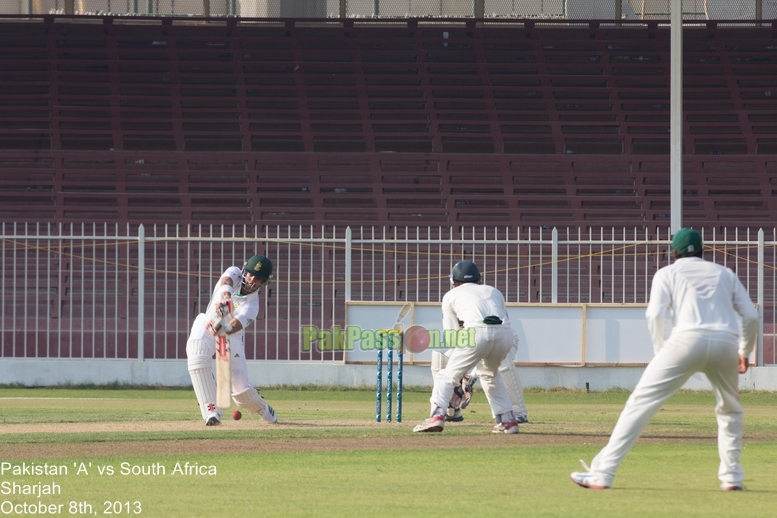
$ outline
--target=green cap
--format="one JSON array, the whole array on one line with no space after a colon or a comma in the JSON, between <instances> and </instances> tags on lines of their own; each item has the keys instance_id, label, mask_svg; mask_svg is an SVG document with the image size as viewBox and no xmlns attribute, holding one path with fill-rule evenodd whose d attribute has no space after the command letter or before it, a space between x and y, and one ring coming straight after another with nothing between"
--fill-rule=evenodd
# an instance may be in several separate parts
<instances>
[{"instance_id":1,"label":"green cap","mask_svg":"<svg viewBox=\"0 0 777 518\"><path fill-rule=\"evenodd\" d=\"M679 255L694 254L700 252L703 248L701 235L695 229L686 227L679 230L674 236L672 240L672 249Z\"/></svg>"},{"instance_id":2,"label":"green cap","mask_svg":"<svg viewBox=\"0 0 777 518\"><path fill-rule=\"evenodd\" d=\"M260 255L255 255L248 260L243 267L243 271L266 281L272 276L273 266L272 262L264 256Z\"/></svg>"}]
</instances>

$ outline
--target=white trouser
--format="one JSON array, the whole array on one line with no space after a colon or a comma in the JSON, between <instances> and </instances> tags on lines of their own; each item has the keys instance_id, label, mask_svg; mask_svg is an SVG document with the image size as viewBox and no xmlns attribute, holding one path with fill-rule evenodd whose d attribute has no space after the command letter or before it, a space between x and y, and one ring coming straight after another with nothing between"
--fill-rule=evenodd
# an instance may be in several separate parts
<instances>
[{"instance_id":1,"label":"white trouser","mask_svg":"<svg viewBox=\"0 0 777 518\"><path fill-rule=\"evenodd\" d=\"M508 326L493 325L475 328L475 347L462 347L452 349L449 355L447 365L435 375L434 386L431 399L432 411L437 407L444 410L448 407L456 382L460 380L462 375L469 372L473 367L477 366L478 375L485 394L493 412L496 416L512 411L512 406L506 387L499 371L500 365L513 345L513 330Z\"/></svg>"},{"instance_id":2,"label":"white trouser","mask_svg":"<svg viewBox=\"0 0 777 518\"><path fill-rule=\"evenodd\" d=\"M676 393L694 373L703 372L711 383L717 402L715 409L718 426L718 446L720 458L719 479L725 484L740 484L744 477L739 461L742 437L742 408L739 402L738 389L738 341L736 337L727 333L705 331L687 331L673 334L647 367L620 416L608 443L592 461L591 470L603 476L610 485L620 464L655 414L669 397Z\"/></svg>"},{"instance_id":3,"label":"white trouser","mask_svg":"<svg viewBox=\"0 0 777 518\"><path fill-rule=\"evenodd\" d=\"M212 370L212 358L216 350L216 338L203 331L209 319L203 314L199 314L195 321L187 343L187 363L192 382L204 421L212 416L221 417L221 411L215 407L216 390ZM232 379L232 394L238 394L243 392L251 386L248 381L247 366L243 336L236 334L230 336L230 348L232 355L231 363Z\"/></svg>"},{"instance_id":4,"label":"white trouser","mask_svg":"<svg viewBox=\"0 0 777 518\"><path fill-rule=\"evenodd\" d=\"M519 341L517 335L513 339L513 344L507 355L501 364L499 370L506 387L512 406L513 413L516 415L528 416L528 411L524 399L524 390L514 363L515 358ZM432 353L431 368L434 381L438 372L447 366L448 358L443 353ZM459 406L453 402L460 402L460 398L453 396L451 403L455 407ZM478 375L477 368L472 373L477 377Z\"/></svg>"}]
</instances>

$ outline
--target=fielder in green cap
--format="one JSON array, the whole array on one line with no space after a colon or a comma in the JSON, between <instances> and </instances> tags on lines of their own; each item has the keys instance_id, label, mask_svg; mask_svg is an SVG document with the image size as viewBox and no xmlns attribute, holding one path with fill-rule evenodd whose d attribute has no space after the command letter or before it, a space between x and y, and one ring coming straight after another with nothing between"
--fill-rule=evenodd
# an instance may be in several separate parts
<instances>
[{"instance_id":1,"label":"fielder in green cap","mask_svg":"<svg viewBox=\"0 0 777 518\"><path fill-rule=\"evenodd\" d=\"M678 257L684 257L693 256L702 257L703 244L701 235L695 229L686 227L679 230L674 236L672 242L672 247Z\"/></svg>"},{"instance_id":2,"label":"fielder in green cap","mask_svg":"<svg viewBox=\"0 0 777 518\"><path fill-rule=\"evenodd\" d=\"M655 353L626 404L607 444L596 456L584 472L573 472L570 477L573 482L586 488L609 489L621 463L657 411L695 373L703 371L713 388L717 401L715 410L718 426L718 448L720 460L718 475L721 490L744 490L744 473L739 463L742 444L742 409L738 393L738 373L745 373L749 366L748 356L753 352L757 337L758 315L753 303L741 282L732 270L703 259L703 243L699 232L691 228L683 228L674 235L672 242L675 262L657 271L653 278L646 318Z\"/></svg>"}]
</instances>

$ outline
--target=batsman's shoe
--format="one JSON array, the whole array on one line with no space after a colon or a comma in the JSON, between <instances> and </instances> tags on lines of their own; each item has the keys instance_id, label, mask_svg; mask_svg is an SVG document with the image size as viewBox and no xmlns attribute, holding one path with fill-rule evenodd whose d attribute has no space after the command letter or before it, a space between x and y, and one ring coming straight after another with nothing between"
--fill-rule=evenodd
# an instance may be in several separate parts
<instances>
[{"instance_id":1,"label":"batsman's shoe","mask_svg":"<svg viewBox=\"0 0 777 518\"><path fill-rule=\"evenodd\" d=\"M435 415L425 420L421 423L417 425L413 428L413 432L442 432L444 428L445 418L441 415Z\"/></svg>"},{"instance_id":2,"label":"batsman's shoe","mask_svg":"<svg viewBox=\"0 0 777 518\"><path fill-rule=\"evenodd\" d=\"M273 424L277 422L277 417L273 408L268 404L265 409L260 413L261 417L266 421Z\"/></svg>"},{"instance_id":3,"label":"batsman's shoe","mask_svg":"<svg viewBox=\"0 0 777 518\"><path fill-rule=\"evenodd\" d=\"M206 422L206 426L215 426L220 425L220 421L217 416L210 416Z\"/></svg>"},{"instance_id":4,"label":"batsman's shoe","mask_svg":"<svg viewBox=\"0 0 777 518\"><path fill-rule=\"evenodd\" d=\"M492 433L519 434L519 427L517 421L509 421L511 422L500 423L496 424L492 429Z\"/></svg>"},{"instance_id":5,"label":"batsman's shoe","mask_svg":"<svg viewBox=\"0 0 777 518\"><path fill-rule=\"evenodd\" d=\"M524 424L529 423L529 420L527 415L523 414L517 414L516 417L516 422L519 424Z\"/></svg>"},{"instance_id":6,"label":"batsman's shoe","mask_svg":"<svg viewBox=\"0 0 777 518\"><path fill-rule=\"evenodd\" d=\"M721 489L725 491L737 491L746 490L745 486L741 483L722 483L721 485Z\"/></svg>"},{"instance_id":7,"label":"batsman's shoe","mask_svg":"<svg viewBox=\"0 0 777 518\"><path fill-rule=\"evenodd\" d=\"M464 418L459 408L453 409L455 408L449 408L447 413L445 417L445 422L460 422L464 420Z\"/></svg>"}]
</instances>

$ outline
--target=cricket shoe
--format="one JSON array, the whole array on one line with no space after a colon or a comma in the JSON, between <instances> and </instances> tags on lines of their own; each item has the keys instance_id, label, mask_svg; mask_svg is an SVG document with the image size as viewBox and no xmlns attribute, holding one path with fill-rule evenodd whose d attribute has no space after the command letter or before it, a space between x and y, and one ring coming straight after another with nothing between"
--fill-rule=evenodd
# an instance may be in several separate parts
<instances>
[{"instance_id":1,"label":"cricket shoe","mask_svg":"<svg viewBox=\"0 0 777 518\"><path fill-rule=\"evenodd\" d=\"M517 421L509 421L511 422L500 423L496 424L492 429L492 433L519 434L519 429Z\"/></svg>"},{"instance_id":2,"label":"cricket shoe","mask_svg":"<svg viewBox=\"0 0 777 518\"><path fill-rule=\"evenodd\" d=\"M270 405L266 405L266 408L260 412L261 417L266 421L272 424L277 423L277 417L274 410Z\"/></svg>"},{"instance_id":3,"label":"cricket shoe","mask_svg":"<svg viewBox=\"0 0 777 518\"><path fill-rule=\"evenodd\" d=\"M582 487L598 490L608 489L610 486L597 474L589 472L572 472L570 478L573 482Z\"/></svg>"},{"instance_id":4,"label":"cricket shoe","mask_svg":"<svg viewBox=\"0 0 777 518\"><path fill-rule=\"evenodd\" d=\"M529 423L528 415L524 414L517 414L516 417L516 422L519 424L524 424Z\"/></svg>"},{"instance_id":5,"label":"cricket shoe","mask_svg":"<svg viewBox=\"0 0 777 518\"><path fill-rule=\"evenodd\" d=\"M206 422L206 426L215 426L220 425L220 421L218 417L216 416L212 416L208 418Z\"/></svg>"},{"instance_id":6,"label":"cricket shoe","mask_svg":"<svg viewBox=\"0 0 777 518\"><path fill-rule=\"evenodd\" d=\"M722 483L720 487L721 487L721 490L726 491L739 491L744 490L746 489L744 485L740 483Z\"/></svg>"},{"instance_id":7,"label":"cricket shoe","mask_svg":"<svg viewBox=\"0 0 777 518\"><path fill-rule=\"evenodd\" d=\"M606 480L600 475L591 471L587 464L581 459L580 462L586 470L586 472L574 472L570 474L570 478L573 482L582 487L598 490L602 490L610 488L611 484L610 482Z\"/></svg>"},{"instance_id":8,"label":"cricket shoe","mask_svg":"<svg viewBox=\"0 0 777 518\"><path fill-rule=\"evenodd\" d=\"M440 415L435 415L429 418L428 418L421 423L417 425L413 428L413 432L442 432L444 428L445 420L444 416Z\"/></svg>"},{"instance_id":9,"label":"cricket shoe","mask_svg":"<svg viewBox=\"0 0 777 518\"><path fill-rule=\"evenodd\" d=\"M454 409L449 407L447 413L445 417L445 422L460 422L464 420L464 418L459 408Z\"/></svg>"}]
</instances>

